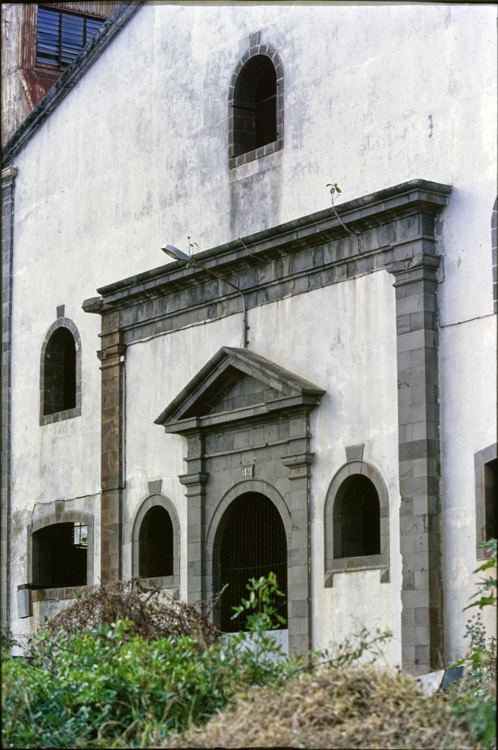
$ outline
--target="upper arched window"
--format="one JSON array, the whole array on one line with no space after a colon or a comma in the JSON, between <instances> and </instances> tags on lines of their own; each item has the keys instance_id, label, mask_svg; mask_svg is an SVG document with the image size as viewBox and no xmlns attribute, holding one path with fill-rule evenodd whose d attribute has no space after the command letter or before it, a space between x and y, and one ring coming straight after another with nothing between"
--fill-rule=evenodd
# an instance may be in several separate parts
<instances>
[{"instance_id":1,"label":"upper arched window","mask_svg":"<svg viewBox=\"0 0 498 750\"><path fill-rule=\"evenodd\" d=\"M234 113L234 155L237 156L270 143L276 140L277 131L276 120L276 72L271 60L264 55L257 55L246 63L238 77L235 89L233 109Z\"/></svg>"},{"instance_id":2,"label":"upper arched window","mask_svg":"<svg viewBox=\"0 0 498 750\"><path fill-rule=\"evenodd\" d=\"M282 67L278 54L270 46L257 44L248 51L239 63L233 75L230 87L229 114L230 129L229 138L229 156L230 166L236 166L282 148L283 142L283 78Z\"/></svg>"},{"instance_id":3,"label":"upper arched window","mask_svg":"<svg viewBox=\"0 0 498 750\"><path fill-rule=\"evenodd\" d=\"M81 350L79 336L75 325L69 320L65 318L60 318L50 328L42 349L41 364L41 424L80 415L81 411Z\"/></svg>"}]
</instances>

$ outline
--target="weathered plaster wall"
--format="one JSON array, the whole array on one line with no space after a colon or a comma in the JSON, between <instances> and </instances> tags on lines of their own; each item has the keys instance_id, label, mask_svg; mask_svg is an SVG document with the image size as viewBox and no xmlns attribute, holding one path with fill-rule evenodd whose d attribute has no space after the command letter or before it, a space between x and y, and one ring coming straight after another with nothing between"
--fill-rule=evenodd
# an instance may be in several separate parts
<instances>
[{"instance_id":1,"label":"weathered plaster wall","mask_svg":"<svg viewBox=\"0 0 498 750\"><path fill-rule=\"evenodd\" d=\"M446 326L441 333L442 446L448 615L447 624L452 655L462 649L464 624L458 613L472 590L469 573L475 565L470 544L460 569L456 561L473 530L473 454L496 436L493 318L489 221L495 193L496 133L496 9L491 6L402 5L382 6L229 6L152 4L141 9L17 156L14 274L13 463L13 557L20 562L11 587L24 582L25 528L33 503L95 495L99 492L100 374L96 356L100 319L81 312L81 303L103 285L165 262L159 248L166 240L186 250L188 235L204 249L329 206L326 183L338 181L346 200L419 176L455 186L440 225L440 252L445 256L440 289L440 321ZM392 500L391 561L397 560L396 408L386 395L391 393L394 302L388 274L377 274L367 284L363 279L250 311L251 339L254 350L293 370L321 384L327 374L326 420L313 416L316 441L323 447L315 466L315 581L324 562L319 519L328 484L343 461L343 445L365 441L366 455L384 476ZM229 171L227 153L227 85L236 63L247 48L249 34L257 30L281 55L285 79L284 150ZM127 413L129 426L154 418L191 375L223 344L239 346L240 326L236 317L132 347L127 356ZM39 349L61 303L78 328L82 342L84 387L81 418L39 428ZM182 524L181 490L176 479L182 455L178 442L152 426L145 444L132 426L127 445L127 513L147 497L147 478L163 478L162 492L176 502ZM337 603L345 601L347 574L333 590L314 589L327 602L315 618L318 646L346 632L333 616ZM383 623L398 612L397 593L380 593ZM355 575L359 587L374 587L372 572ZM464 526L455 526L453 510L467 505ZM330 335L323 339L322 306L330 312ZM348 380L344 372L364 373L369 366L375 377ZM350 339L339 323L347 320L359 334ZM391 584L378 591L397 592L395 568ZM475 373L462 366L462 362L475 362ZM315 294L320 296L320 305L310 305ZM129 565L129 550L125 546L124 565ZM177 362L189 362L187 374ZM483 387L474 387L478 372Z\"/></svg>"},{"instance_id":2,"label":"weathered plaster wall","mask_svg":"<svg viewBox=\"0 0 498 750\"><path fill-rule=\"evenodd\" d=\"M249 310L250 349L326 390L320 405L311 415L312 446L315 456L312 473L312 565L314 644L326 649L363 625L390 628L396 633L389 650L392 662L400 662L400 595L401 567L398 530L399 503L397 437L396 331L392 277L383 271ZM152 422L221 345L240 346L241 314L129 346L127 351L126 370L127 394L125 537L126 542L125 571L131 571L131 536L135 515L148 493L148 481L162 478L161 491L173 501L178 511L181 529L187 527L185 489L176 477L185 472L186 439L166 433ZM345 445L365 443L364 459L376 467L387 485L390 499L390 584L381 584L379 570L335 574L333 589L324 587L324 506L328 487L335 474L346 462ZM182 535L180 595L186 596L187 539ZM279 331L278 336L268 336L268 331ZM316 311L320 311L320 324L316 317ZM181 367L171 366L181 360Z\"/></svg>"}]
</instances>

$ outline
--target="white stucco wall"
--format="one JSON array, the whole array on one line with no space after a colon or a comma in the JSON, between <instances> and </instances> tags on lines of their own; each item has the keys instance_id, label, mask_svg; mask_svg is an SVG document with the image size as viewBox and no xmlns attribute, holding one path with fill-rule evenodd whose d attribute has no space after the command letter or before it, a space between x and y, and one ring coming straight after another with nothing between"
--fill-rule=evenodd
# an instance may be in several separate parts
<instances>
[{"instance_id":1,"label":"white stucco wall","mask_svg":"<svg viewBox=\"0 0 498 750\"><path fill-rule=\"evenodd\" d=\"M391 276L384 271L252 309L249 314L250 349L279 365L310 380L326 391L317 410L312 415L312 449L315 453L312 484L312 566L314 638L317 647L328 648L362 627L390 629L396 634L389 648L393 662L400 663L400 598L401 566L398 525L399 506L397 432L395 301ZM185 490L176 478L186 470L183 458L187 448L184 438L168 434L152 423L166 406L222 345L239 346L241 315L233 316L134 344L128 348L126 364L126 427L125 571L131 574L131 545L134 517L149 492L147 482L162 478L161 492L173 501L177 509L181 528L187 529ZM387 486L390 500L390 584L381 584L379 570L335 574L333 589L324 589L324 508L328 487L334 476L346 463L345 445L365 443L364 459L378 470ZM187 537L182 535L180 595L186 596L187 560ZM267 336L270 330L279 332L278 336ZM315 315L320 310L320 325ZM377 306L380 298L385 304Z\"/></svg>"},{"instance_id":2,"label":"white stucco wall","mask_svg":"<svg viewBox=\"0 0 498 750\"><path fill-rule=\"evenodd\" d=\"M453 194L439 224L439 251L444 257L440 288L441 424L447 624L451 655L463 647L461 609L472 590L473 543L462 553L475 527L473 453L496 440L495 356L489 221L496 190L496 7L473 5L208 5L170 5L162 3L143 6L17 156L14 283L12 497L14 526L12 591L27 579L25 530L34 504L63 499L75 505L93 496L97 523L100 481L100 426L99 317L82 313L81 303L103 285L165 263L160 247L166 240L186 250L188 234L202 250L329 206L328 182L338 182L343 191L337 203L417 177L452 184ZM322 507L329 482L344 460L343 445L366 442L365 455L381 472L391 497L391 585L376 586L373 573L354 574L366 615L399 630L399 590L396 404L387 397L395 386L392 278L383 273L249 311L253 350L328 389L313 429L318 450L314 471L314 595L317 602L315 633L318 646L342 637L350 625L334 615L348 594L344 574L331 591L320 588L323 562ZM148 479L163 478L163 492L176 502L182 524L182 489L175 476L183 469L181 442L153 425L145 440L138 425L151 422L192 375L223 345L239 346L240 326L237 316L131 347L127 355L127 512L145 498ZM231 74L255 30L279 52L284 70L285 110L283 150L229 172L227 160L227 88ZM84 384L81 417L52 425L38 426L40 347L61 303L81 334ZM325 344L316 324L316 311L329 310L330 335ZM344 320L354 327L355 337L344 334ZM125 536L124 564L130 559L129 538ZM268 330L279 330L278 338L266 336Z\"/></svg>"}]
</instances>

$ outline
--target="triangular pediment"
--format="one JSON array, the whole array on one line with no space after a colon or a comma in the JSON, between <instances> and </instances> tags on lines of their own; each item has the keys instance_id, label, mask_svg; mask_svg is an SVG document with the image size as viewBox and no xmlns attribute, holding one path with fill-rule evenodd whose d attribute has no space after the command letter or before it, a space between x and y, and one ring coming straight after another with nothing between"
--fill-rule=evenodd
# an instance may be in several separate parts
<instances>
[{"instance_id":1,"label":"triangular pediment","mask_svg":"<svg viewBox=\"0 0 498 750\"><path fill-rule=\"evenodd\" d=\"M312 407L317 404L324 391L312 383L245 349L223 347L192 379L154 422L165 427L166 431L182 433L202 427L215 426L224 422L253 418L267 413L306 405Z\"/></svg>"}]
</instances>

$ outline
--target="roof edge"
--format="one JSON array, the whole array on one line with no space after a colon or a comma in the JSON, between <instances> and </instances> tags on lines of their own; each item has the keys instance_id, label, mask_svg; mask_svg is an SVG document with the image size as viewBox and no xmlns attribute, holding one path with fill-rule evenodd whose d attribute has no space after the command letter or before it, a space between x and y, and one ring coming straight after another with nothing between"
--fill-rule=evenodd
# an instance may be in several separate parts
<instances>
[{"instance_id":1,"label":"roof edge","mask_svg":"<svg viewBox=\"0 0 498 750\"><path fill-rule=\"evenodd\" d=\"M10 138L2 149L2 157L3 167L7 167L11 162L22 150L50 115L75 86L121 30L142 6L146 0L130 0L121 5L107 18L102 27L88 46L84 48Z\"/></svg>"}]
</instances>

